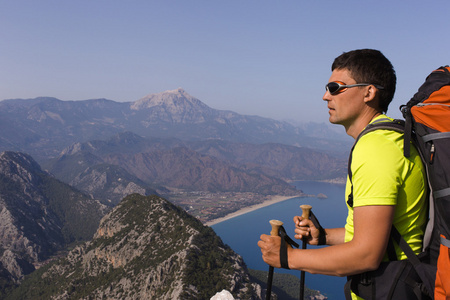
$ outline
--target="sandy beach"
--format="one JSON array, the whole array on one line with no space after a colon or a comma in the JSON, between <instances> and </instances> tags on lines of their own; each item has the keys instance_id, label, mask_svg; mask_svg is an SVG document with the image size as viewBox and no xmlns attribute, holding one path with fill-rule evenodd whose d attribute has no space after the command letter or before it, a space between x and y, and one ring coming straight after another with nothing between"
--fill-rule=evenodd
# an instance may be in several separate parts
<instances>
[{"instance_id":1,"label":"sandy beach","mask_svg":"<svg viewBox=\"0 0 450 300\"><path fill-rule=\"evenodd\" d=\"M230 219L247 213L258 209L264 207L293 198L299 197L302 195L292 196L281 196L277 195L279 196L274 196L267 200L259 204L254 205L246 207L220 218L214 219L205 223L205 225L210 226L214 225L219 223Z\"/></svg>"}]
</instances>

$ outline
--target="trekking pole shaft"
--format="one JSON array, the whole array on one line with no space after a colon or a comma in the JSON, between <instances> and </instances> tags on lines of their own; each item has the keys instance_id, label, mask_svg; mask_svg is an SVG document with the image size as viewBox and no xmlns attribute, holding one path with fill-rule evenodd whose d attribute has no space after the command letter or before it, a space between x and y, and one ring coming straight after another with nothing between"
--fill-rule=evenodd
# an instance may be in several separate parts
<instances>
[{"instance_id":1,"label":"trekking pole shaft","mask_svg":"<svg viewBox=\"0 0 450 300\"><path fill-rule=\"evenodd\" d=\"M270 266L269 267L269 271L267 285L266 296L266 300L269 300L271 296L272 283L273 279L274 267ZM270 231L271 236L278 236L280 227L283 225L283 222L276 220L270 220L269 223L271 224L272 228L271 233Z\"/></svg>"},{"instance_id":2,"label":"trekking pole shaft","mask_svg":"<svg viewBox=\"0 0 450 300\"><path fill-rule=\"evenodd\" d=\"M301 271L300 284L300 292L299 299L302 300L304 299L304 295L305 277L305 271ZM302 210L302 218L305 219L309 219L310 213L312 207L309 205L301 205L300 207ZM306 249L307 243L305 238L303 238L302 247L302 249Z\"/></svg>"}]
</instances>

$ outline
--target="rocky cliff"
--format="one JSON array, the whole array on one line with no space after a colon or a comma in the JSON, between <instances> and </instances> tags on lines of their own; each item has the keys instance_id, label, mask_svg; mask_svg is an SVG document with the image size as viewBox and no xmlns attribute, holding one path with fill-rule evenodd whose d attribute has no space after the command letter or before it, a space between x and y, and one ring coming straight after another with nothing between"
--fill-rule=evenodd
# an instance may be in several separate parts
<instances>
[{"instance_id":1,"label":"rocky cliff","mask_svg":"<svg viewBox=\"0 0 450 300\"><path fill-rule=\"evenodd\" d=\"M77 241L90 239L94 233L102 216L104 215L105 207L76 190L52 177L41 169L39 165L28 155L15 152L2 152L0 156L0 280L3 284L19 282L37 266L60 250L64 249L69 244Z\"/></svg>"},{"instance_id":2,"label":"rocky cliff","mask_svg":"<svg viewBox=\"0 0 450 300\"><path fill-rule=\"evenodd\" d=\"M225 245L211 228L205 226L179 208L157 196L143 196L134 194L127 197L102 219L99 227L92 240L75 248L64 258L33 273L11 296L24 299L208 299L223 289L229 290L236 299L261 299L261 287L250 282L249 275L242 258Z\"/></svg>"}]
</instances>

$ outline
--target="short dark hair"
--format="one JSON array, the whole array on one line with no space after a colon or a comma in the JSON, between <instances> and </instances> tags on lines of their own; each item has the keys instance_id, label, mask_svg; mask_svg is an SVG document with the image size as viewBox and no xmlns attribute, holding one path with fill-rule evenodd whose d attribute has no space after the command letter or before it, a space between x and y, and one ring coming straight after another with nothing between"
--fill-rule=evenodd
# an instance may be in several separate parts
<instances>
[{"instance_id":1,"label":"short dark hair","mask_svg":"<svg viewBox=\"0 0 450 300\"><path fill-rule=\"evenodd\" d=\"M332 72L336 69L347 69L353 78L358 83L367 83L380 85L384 87L384 89L379 89L379 107L383 112L387 112L389 104L392 100L396 89L396 76L395 71L391 63L380 51L372 49L359 49L354 51L345 52L335 59L332 65Z\"/></svg>"}]
</instances>

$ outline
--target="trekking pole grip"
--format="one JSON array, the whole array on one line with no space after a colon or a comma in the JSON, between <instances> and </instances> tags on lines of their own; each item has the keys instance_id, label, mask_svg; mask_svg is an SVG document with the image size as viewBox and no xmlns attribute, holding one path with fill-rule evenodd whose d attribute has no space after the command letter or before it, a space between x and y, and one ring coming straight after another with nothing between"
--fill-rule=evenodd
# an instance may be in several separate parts
<instances>
[{"instance_id":1,"label":"trekking pole grip","mask_svg":"<svg viewBox=\"0 0 450 300\"><path fill-rule=\"evenodd\" d=\"M283 224L283 222L278 220L270 220L269 223L271 224L272 228L271 233L270 231L271 236L278 236L279 234L279 229Z\"/></svg>"},{"instance_id":2,"label":"trekking pole grip","mask_svg":"<svg viewBox=\"0 0 450 300\"><path fill-rule=\"evenodd\" d=\"M312 206L310 205L300 205L300 207L302 210L302 218L307 219L309 219L310 215L310 210L311 212Z\"/></svg>"}]
</instances>

